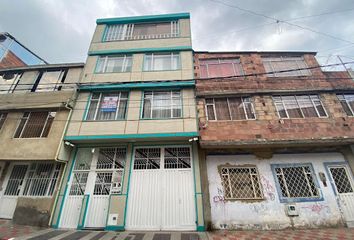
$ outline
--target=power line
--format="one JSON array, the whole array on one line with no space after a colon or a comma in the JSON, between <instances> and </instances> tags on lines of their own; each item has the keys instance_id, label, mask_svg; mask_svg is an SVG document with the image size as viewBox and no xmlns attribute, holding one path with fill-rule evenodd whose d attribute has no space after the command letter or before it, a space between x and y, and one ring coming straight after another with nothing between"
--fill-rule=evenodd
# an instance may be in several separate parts
<instances>
[{"instance_id":1,"label":"power line","mask_svg":"<svg viewBox=\"0 0 354 240\"><path fill-rule=\"evenodd\" d=\"M248 9L242 8L236 5L232 5L218 0L210 0L210 1L227 6L233 8L237 9L241 11L247 12L251 14L276 21L276 23L284 23L288 25L303 29L321 35L334 39L344 42L351 43L349 44L354 44L354 42L341 38L337 37L333 35L322 32L312 29L311 28L302 26L297 24L291 23L285 20L283 20L268 16L264 14L253 11Z\"/></svg>"}]
</instances>

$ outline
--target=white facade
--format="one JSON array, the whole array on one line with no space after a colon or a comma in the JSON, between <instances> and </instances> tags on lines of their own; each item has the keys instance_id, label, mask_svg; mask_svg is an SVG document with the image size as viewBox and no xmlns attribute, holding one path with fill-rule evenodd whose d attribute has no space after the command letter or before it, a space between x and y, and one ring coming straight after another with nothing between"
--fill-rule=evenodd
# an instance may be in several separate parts
<instances>
[{"instance_id":1,"label":"white facade","mask_svg":"<svg viewBox=\"0 0 354 240\"><path fill-rule=\"evenodd\" d=\"M227 228L230 229L279 229L291 227L304 227L335 226L342 225L346 222L349 227L352 224L353 216L350 209L353 209L353 204L354 200L353 193L341 194L335 194L336 188L329 170L329 166L337 166L344 167L349 170L349 168L343 156L339 153L317 153L315 154L279 154L275 155L270 159L258 159L253 155L211 155L207 156L207 169L209 185L212 228L217 229ZM313 176L317 181L320 195L320 199L316 200L302 200L292 203L287 203L281 202L279 196L280 190L276 183L276 177L273 172L271 166L275 164L312 164ZM221 179L220 170L220 166L255 166L258 170L260 183L263 199L259 200L225 200L224 189ZM288 204L295 204L295 206L298 216L289 217L286 211ZM351 172L347 171L352 187L353 185ZM323 173L326 179L326 187L323 181Z\"/></svg>"}]
</instances>

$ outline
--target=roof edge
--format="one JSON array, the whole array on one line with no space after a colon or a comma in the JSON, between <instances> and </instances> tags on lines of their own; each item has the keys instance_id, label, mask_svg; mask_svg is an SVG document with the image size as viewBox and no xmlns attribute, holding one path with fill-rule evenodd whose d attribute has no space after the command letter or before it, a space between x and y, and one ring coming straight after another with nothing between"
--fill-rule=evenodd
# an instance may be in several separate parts
<instances>
[{"instance_id":1,"label":"roof edge","mask_svg":"<svg viewBox=\"0 0 354 240\"><path fill-rule=\"evenodd\" d=\"M233 54L231 53L238 54L252 53L267 54L310 54L315 55L318 53L314 51L295 51L297 50L291 51L257 51L247 50L245 51L194 51L194 53L201 54L205 53L214 54L222 54L226 53Z\"/></svg>"},{"instance_id":2,"label":"roof edge","mask_svg":"<svg viewBox=\"0 0 354 240\"><path fill-rule=\"evenodd\" d=\"M84 67L85 64L80 62L81 63L64 63L54 64L38 65L34 65L22 67L8 68L6 68L0 69L0 72L13 71L20 71L33 70L42 69L61 68L66 67L70 68L75 68Z\"/></svg>"}]
</instances>

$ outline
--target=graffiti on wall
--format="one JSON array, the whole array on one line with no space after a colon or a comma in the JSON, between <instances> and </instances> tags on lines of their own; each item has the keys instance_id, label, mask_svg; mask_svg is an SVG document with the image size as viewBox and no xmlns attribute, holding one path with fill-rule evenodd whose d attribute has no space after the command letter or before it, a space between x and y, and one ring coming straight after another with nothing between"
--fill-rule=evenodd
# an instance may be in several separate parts
<instances>
[{"instance_id":1,"label":"graffiti on wall","mask_svg":"<svg viewBox=\"0 0 354 240\"><path fill-rule=\"evenodd\" d=\"M268 200L273 201L275 200L275 191L276 193L275 189L269 180L265 176L261 175L261 181L263 188L264 193Z\"/></svg>"},{"instance_id":2,"label":"graffiti on wall","mask_svg":"<svg viewBox=\"0 0 354 240\"><path fill-rule=\"evenodd\" d=\"M223 189L218 187L217 190L218 194L213 197L213 202L216 203L225 203L225 201Z\"/></svg>"},{"instance_id":3,"label":"graffiti on wall","mask_svg":"<svg viewBox=\"0 0 354 240\"><path fill-rule=\"evenodd\" d=\"M253 204L249 206L252 211L258 214L265 214L269 211L269 207L267 205L263 204L257 204L253 205Z\"/></svg>"},{"instance_id":4,"label":"graffiti on wall","mask_svg":"<svg viewBox=\"0 0 354 240\"><path fill-rule=\"evenodd\" d=\"M313 212L317 214L321 214L322 212L326 212L328 215L330 212L330 207L327 205L326 205L319 203L315 203L307 206L303 206L302 208L311 210Z\"/></svg>"}]
</instances>

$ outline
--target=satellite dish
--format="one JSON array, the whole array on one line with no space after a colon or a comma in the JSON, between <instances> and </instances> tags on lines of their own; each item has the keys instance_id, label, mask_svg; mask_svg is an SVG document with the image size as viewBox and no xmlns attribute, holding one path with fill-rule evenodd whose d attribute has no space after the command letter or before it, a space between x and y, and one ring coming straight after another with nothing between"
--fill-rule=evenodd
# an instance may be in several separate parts
<instances>
[{"instance_id":1,"label":"satellite dish","mask_svg":"<svg viewBox=\"0 0 354 240\"><path fill-rule=\"evenodd\" d=\"M13 73L6 73L3 75L3 79L8 80L10 80L14 78L15 76L15 74Z\"/></svg>"},{"instance_id":2,"label":"satellite dish","mask_svg":"<svg viewBox=\"0 0 354 240\"><path fill-rule=\"evenodd\" d=\"M0 34L0 42L1 42L5 41L7 37L3 34Z\"/></svg>"}]
</instances>

